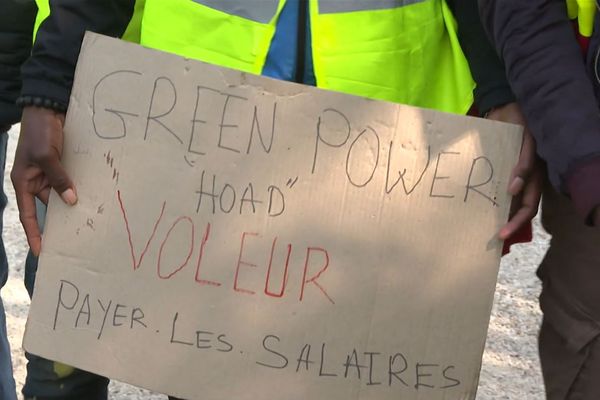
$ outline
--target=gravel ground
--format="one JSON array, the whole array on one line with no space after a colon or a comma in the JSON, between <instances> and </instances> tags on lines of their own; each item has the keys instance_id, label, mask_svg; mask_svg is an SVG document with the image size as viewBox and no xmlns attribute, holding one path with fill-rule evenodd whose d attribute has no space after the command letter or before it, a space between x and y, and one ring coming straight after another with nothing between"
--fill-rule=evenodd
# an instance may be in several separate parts
<instances>
[{"instance_id":1,"label":"gravel ground","mask_svg":"<svg viewBox=\"0 0 600 400\"><path fill-rule=\"evenodd\" d=\"M543 400L543 385L539 368L536 339L541 316L537 302L540 286L535 276L535 270L545 251L549 238L541 229L536 219L534 227L535 240L532 244L513 246L511 253L503 258L496 290L495 299L483 361L483 365L477 400L519 399L524 400ZM29 305L29 299L23 285L24 262L27 250L25 238L20 225L13 191L9 179L5 177L5 189L9 198L9 204L4 216L4 239L10 267L10 275L8 283L2 291L2 297L6 308L9 337L11 342L15 377L19 391L24 382L26 362L21 347L21 342ZM110 387L111 399L122 400L149 399L165 399L165 396L155 394L121 383L113 382ZM7 172L12 168L12 158L16 144L17 130L13 129L8 149Z\"/></svg>"}]
</instances>

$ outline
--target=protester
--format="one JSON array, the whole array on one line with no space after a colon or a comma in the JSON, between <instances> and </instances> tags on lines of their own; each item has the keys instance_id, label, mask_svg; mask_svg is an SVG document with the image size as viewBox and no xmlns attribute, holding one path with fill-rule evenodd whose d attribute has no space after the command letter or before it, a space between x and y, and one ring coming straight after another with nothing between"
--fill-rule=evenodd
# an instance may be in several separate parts
<instances>
[{"instance_id":1,"label":"protester","mask_svg":"<svg viewBox=\"0 0 600 400\"><path fill-rule=\"evenodd\" d=\"M11 124L19 122L21 117L21 110L14 105L21 88L20 67L30 55L35 20L44 18L38 11L34 0L0 0L0 77L0 166L4 172L5 159L8 136L7 132ZM85 374L67 366L27 354L29 360L26 387L33 387L38 400L53 398L58 394L81 393L72 389L78 386L86 387L90 381ZM0 400L16 400L16 389L13 377L3 308L0 299ZM0 281L4 286L8 273L8 268L5 250L0 237ZM1 214L6 204L6 197L0 185L0 229L1 227ZM61 379L59 383L52 386L52 382ZM104 381L102 386L106 388L106 379ZM26 279L26 287L29 280Z\"/></svg>"},{"instance_id":2,"label":"protester","mask_svg":"<svg viewBox=\"0 0 600 400\"><path fill-rule=\"evenodd\" d=\"M14 104L20 90L20 66L29 55L31 47L33 22L36 9L34 1L0 0L0 142L0 169L2 173L0 183L0 289L6 283L8 276L8 262L1 234L2 228L2 215L7 203L7 199L3 189L3 181L6 158L8 131L11 125L19 121L21 112ZM11 355L7 335L5 313L1 297L0 299L0 399L5 400L16 400L16 390L12 372Z\"/></svg>"},{"instance_id":3,"label":"protester","mask_svg":"<svg viewBox=\"0 0 600 400\"><path fill-rule=\"evenodd\" d=\"M489 119L516 124L526 127L526 123L520 108L515 101L515 97L507 80L504 67L489 42L485 39L486 35L480 21L477 3L472 0L456 0L453 5L457 20L461 44L469 63L473 77L477 84L474 92L476 108L479 114ZM536 155L536 145L529 129L525 129L520 157L509 178L508 192L513 196L509 221L499 231L499 238L505 240L504 253L508 253L511 244L531 241L532 237L531 221L538 211L542 187L543 175L539 159Z\"/></svg>"},{"instance_id":4,"label":"protester","mask_svg":"<svg viewBox=\"0 0 600 400\"><path fill-rule=\"evenodd\" d=\"M108 379L64 364L26 353L27 361L27 373L24 386L22 390L26 400L47 400L106 399ZM21 58L20 63L15 65L17 72L20 65L29 55L31 48L32 32L35 34L40 25L48 16L50 12L48 0L32 0L28 2L33 9L33 16L35 20L35 24L31 18L27 21L20 21L22 30L27 28L28 38L22 47L24 57ZM25 286L31 298L33 293L38 260L30 250L25 265ZM124 40L139 41L139 20L134 19L123 36ZM46 207L41 201L37 200L35 209L40 228L43 229ZM20 87L20 83L15 94L11 99L12 107L16 109L14 105ZM16 4L20 0L9 0ZM11 39L7 37L7 42ZM140 15L139 11L136 15Z\"/></svg>"},{"instance_id":5,"label":"protester","mask_svg":"<svg viewBox=\"0 0 600 400\"><path fill-rule=\"evenodd\" d=\"M146 0L140 39L141 44L220 65L277 78L368 97L465 114L472 105L474 85L467 62L457 40L454 21L445 1L439 0L362 2L331 0L309 1L304 0L174 1ZM64 112L68 104L75 66L84 32L88 30L116 37L121 37L133 13L133 1L103 0L50 0L52 14L40 27L32 56L23 69L24 87L19 102L24 108L22 130L12 175L22 220L31 249L37 256L41 248L41 238L35 211L34 197L46 201L52 188L58 192L65 203L72 205L77 202L76 188L60 163L63 137ZM476 56L479 46L490 47L482 38L476 5L459 2L451 2L461 25L461 42ZM520 121L520 114L509 93L490 97L496 86L490 83L487 91L478 91L481 109L511 121ZM472 58L474 63L501 65L493 52L488 48L486 53L491 59ZM520 213L522 221L507 227L504 234L508 236L527 219ZM489 67L480 65L478 70L483 71ZM523 184L514 190L519 193ZM504 81L502 91L508 87Z\"/></svg>"},{"instance_id":6,"label":"protester","mask_svg":"<svg viewBox=\"0 0 600 400\"><path fill-rule=\"evenodd\" d=\"M581 399L600 399L600 273L600 118L599 105L600 85L598 63L600 51L600 21L595 17L596 7L594 0L546 0L479 0L482 18L498 51L505 62L510 83L521 105L537 144L538 152L547 164L547 179L543 191L542 218L544 227L552 236L549 249L538 271L543 286L540 302L544 315L538 345L548 400ZM575 26L580 31L577 35L567 15L580 18Z\"/></svg>"}]
</instances>

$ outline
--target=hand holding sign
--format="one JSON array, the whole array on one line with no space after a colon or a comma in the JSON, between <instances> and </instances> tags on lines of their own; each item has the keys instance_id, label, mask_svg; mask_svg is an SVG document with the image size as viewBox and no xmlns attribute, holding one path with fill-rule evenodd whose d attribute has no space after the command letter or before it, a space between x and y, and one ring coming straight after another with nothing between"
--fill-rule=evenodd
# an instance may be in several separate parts
<instances>
[{"instance_id":1,"label":"hand holding sign","mask_svg":"<svg viewBox=\"0 0 600 400\"><path fill-rule=\"evenodd\" d=\"M537 213L542 191L544 172L536 153L536 145L535 140L527 128L525 130L520 155L517 165L513 169L507 191L513 196L509 221L499 232L499 239L507 240L533 219ZM489 112L487 118L493 120L525 126L527 125L519 106L515 103L509 103Z\"/></svg>"},{"instance_id":2,"label":"hand holding sign","mask_svg":"<svg viewBox=\"0 0 600 400\"><path fill-rule=\"evenodd\" d=\"M38 256L41 249L41 236L36 215L35 197L39 198L43 203L47 204L51 189L55 189L66 204L73 205L77 202L76 190L69 176L60 163L63 147L63 128L65 120L65 116L52 110L31 106L24 108L20 136L11 177L15 190L21 221L25 231L29 245L34 255Z\"/></svg>"}]
</instances>

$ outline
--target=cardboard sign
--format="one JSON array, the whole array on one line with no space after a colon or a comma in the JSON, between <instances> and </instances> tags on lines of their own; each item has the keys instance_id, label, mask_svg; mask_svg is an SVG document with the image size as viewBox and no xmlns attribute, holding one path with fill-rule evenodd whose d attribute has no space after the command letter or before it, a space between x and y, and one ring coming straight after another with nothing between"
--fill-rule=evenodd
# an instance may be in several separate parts
<instances>
[{"instance_id":1,"label":"cardboard sign","mask_svg":"<svg viewBox=\"0 0 600 400\"><path fill-rule=\"evenodd\" d=\"M27 351L113 378L183 398L208 400L235 399L472 399L475 395L501 250L496 233L506 220L509 201L505 188L522 140L518 127L356 97L244 74L88 33L83 45L65 130L64 163L76 185L80 203L69 209L55 195L49 210L37 283L25 340Z\"/></svg>"}]
</instances>

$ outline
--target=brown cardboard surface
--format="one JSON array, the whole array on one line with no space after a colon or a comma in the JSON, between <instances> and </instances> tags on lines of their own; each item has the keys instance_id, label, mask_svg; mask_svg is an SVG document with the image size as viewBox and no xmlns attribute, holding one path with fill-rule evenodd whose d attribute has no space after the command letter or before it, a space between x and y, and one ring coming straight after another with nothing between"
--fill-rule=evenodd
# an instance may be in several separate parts
<instances>
[{"instance_id":1,"label":"brown cardboard surface","mask_svg":"<svg viewBox=\"0 0 600 400\"><path fill-rule=\"evenodd\" d=\"M53 196L48 214L39 271L24 344L30 352L137 385L190 399L432 399L474 399L502 247L495 234L507 218L509 200L505 188L522 140L519 127L345 95L228 70L88 33L83 44L65 130L64 163L77 187L79 203L70 209Z\"/></svg>"}]
</instances>

